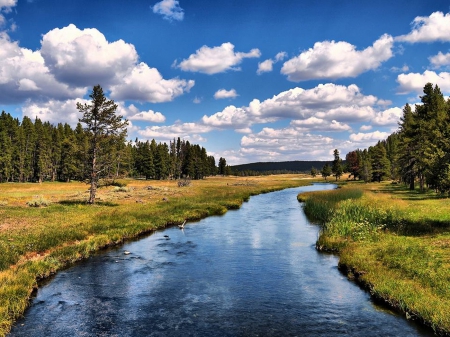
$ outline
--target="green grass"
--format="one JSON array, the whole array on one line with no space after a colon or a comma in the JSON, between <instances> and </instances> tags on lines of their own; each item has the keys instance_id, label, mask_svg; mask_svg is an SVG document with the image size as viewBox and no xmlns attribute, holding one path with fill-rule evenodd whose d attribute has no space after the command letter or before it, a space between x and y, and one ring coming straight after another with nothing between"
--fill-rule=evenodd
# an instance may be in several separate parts
<instances>
[{"instance_id":1,"label":"green grass","mask_svg":"<svg viewBox=\"0 0 450 337\"><path fill-rule=\"evenodd\" d=\"M431 327L437 332L450 334L450 200L430 192L424 193L409 191L400 185L383 184L358 185L362 196L358 198L349 198L347 189L353 189L352 184L335 191L317 193L306 196L305 211L308 207L315 212L307 212L324 225L317 243L318 248L339 251L341 267L367 286L373 296L384 301L390 305L408 313L408 317L416 318Z\"/></svg>"},{"instance_id":2,"label":"green grass","mask_svg":"<svg viewBox=\"0 0 450 337\"><path fill-rule=\"evenodd\" d=\"M33 290L38 286L37 280L47 277L75 261L86 258L98 250L124 241L166 226L179 224L187 220L196 220L212 215L222 215L229 209L236 209L252 195L309 184L309 180L297 175L274 176L246 178L226 177L217 177L193 182L190 186L179 188L176 181L138 181L128 180L117 186L110 186L99 189L96 205L86 205L88 195L87 186L81 183L0 184L0 192L5 202L0 209L0 291L0 336L5 336L15 320L23 314ZM47 207L28 207L25 203L35 196L49 201ZM116 192L119 187L120 193Z\"/></svg>"}]
</instances>

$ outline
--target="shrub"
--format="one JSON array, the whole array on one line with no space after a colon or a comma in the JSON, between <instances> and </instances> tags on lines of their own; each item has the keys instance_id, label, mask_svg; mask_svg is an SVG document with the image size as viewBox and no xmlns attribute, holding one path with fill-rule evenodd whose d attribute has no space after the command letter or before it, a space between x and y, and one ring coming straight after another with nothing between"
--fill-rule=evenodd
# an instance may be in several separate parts
<instances>
[{"instance_id":1,"label":"shrub","mask_svg":"<svg viewBox=\"0 0 450 337\"><path fill-rule=\"evenodd\" d=\"M45 207L50 205L52 203L41 196L36 196L32 198L34 199L25 203L30 207Z\"/></svg>"},{"instance_id":2,"label":"shrub","mask_svg":"<svg viewBox=\"0 0 450 337\"><path fill-rule=\"evenodd\" d=\"M191 180L189 178L185 178L181 180L178 180L178 187L186 187L191 185Z\"/></svg>"},{"instance_id":3,"label":"shrub","mask_svg":"<svg viewBox=\"0 0 450 337\"><path fill-rule=\"evenodd\" d=\"M130 190L130 188L124 187L115 187L113 190L113 192L129 192Z\"/></svg>"}]
</instances>

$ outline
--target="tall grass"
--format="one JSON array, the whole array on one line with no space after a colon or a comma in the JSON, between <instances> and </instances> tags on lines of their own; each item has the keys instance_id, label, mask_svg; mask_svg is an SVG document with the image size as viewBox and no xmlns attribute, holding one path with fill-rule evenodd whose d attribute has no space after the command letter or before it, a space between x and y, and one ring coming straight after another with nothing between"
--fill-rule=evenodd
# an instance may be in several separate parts
<instances>
[{"instance_id":1,"label":"tall grass","mask_svg":"<svg viewBox=\"0 0 450 337\"><path fill-rule=\"evenodd\" d=\"M340 189L328 191L312 192L297 195L298 200L304 202L304 210L306 215L312 220L321 224L325 224L333 218L337 206L340 201L351 199L352 200L360 198L363 193L361 189L353 188L348 188L344 189Z\"/></svg>"}]
</instances>

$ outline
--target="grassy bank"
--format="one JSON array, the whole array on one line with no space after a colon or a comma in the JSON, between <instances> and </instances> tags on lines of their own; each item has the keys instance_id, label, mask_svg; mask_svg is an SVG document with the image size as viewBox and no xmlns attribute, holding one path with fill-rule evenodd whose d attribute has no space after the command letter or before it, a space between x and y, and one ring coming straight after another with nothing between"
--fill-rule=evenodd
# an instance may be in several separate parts
<instances>
[{"instance_id":1,"label":"grassy bank","mask_svg":"<svg viewBox=\"0 0 450 337\"><path fill-rule=\"evenodd\" d=\"M385 183L381 184L364 184L357 183L346 185L337 190L303 195L299 198L305 201L305 211L310 217L323 224L323 230L317 244L318 249L340 251L340 268L366 286L374 297L404 312L409 319L416 319L430 326L439 334L450 335L450 199L431 193L422 194L417 191L409 191L402 186Z\"/></svg>"},{"instance_id":2,"label":"grassy bank","mask_svg":"<svg viewBox=\"0 0 450 337\"><path fill-rule=\"evenodd\" d=\"M186 220L197 220L207 216L224 214L227 210L237 208L252 195L293 187L307 185L310 181L299 175L281 175L275 176L245 178L227 177L216 177L194 182L188 187L178 187L176 181L127 181L127 186L120 188L110 186L99 190L97 205L91 206L85 203L88 196L87 185L80 183L7 184L0 184L0 336L4 336L10 329L14 321L24 312L33 290L37 287L39 279L45 278L71 263L89 256L94 252L111 245L119 244L128 238L132 238L165 226L179 224ZM32 207L28 205L48 205L45 207Z\"/></svg>"}]
</instances>

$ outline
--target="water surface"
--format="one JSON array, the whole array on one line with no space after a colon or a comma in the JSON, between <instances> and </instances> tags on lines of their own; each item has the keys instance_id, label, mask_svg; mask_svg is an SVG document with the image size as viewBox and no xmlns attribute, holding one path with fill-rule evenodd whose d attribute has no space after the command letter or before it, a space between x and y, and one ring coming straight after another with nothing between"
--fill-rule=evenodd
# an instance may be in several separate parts
<instances>
[{"instance_id":1,"label":"water surface","mask_svg":"<svg viewBox=\"0 0 450 337\"><path fill-rule=\"evenodd\" d=\"M337 257L317 252L314 247L319 228L308 221L295 197L300 191L330 189L334 185L320 184L312 186L285 190L253 197L237 211L230 211L223 216L211 217L196 223L188 223L185 229L170 228L113 250L102 253L57 274L53 280L41 288L24 316L11 331L12 336L246 336L431 336L430 332L414 325L402 317L373 304L368 294L337 271ZM125 250L132 254L125 255Z\"/></svg>"}]
</instances>

